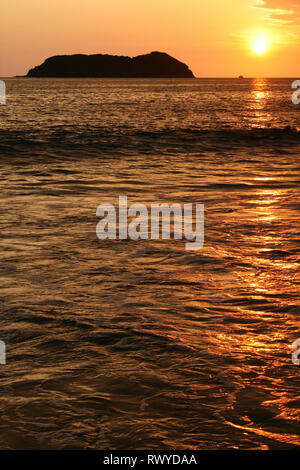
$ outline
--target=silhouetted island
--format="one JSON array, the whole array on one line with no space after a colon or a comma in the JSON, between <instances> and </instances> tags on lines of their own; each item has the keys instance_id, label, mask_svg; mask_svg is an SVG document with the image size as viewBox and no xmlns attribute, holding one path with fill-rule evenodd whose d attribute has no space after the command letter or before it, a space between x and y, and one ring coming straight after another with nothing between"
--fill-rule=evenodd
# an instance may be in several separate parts
<instances>
[{"instance_id":1,"label":"silhouetted island","mask_svg":"<svg viewBox=\"0 0 300 470\"><path fill-rule=\"evenodd\" d=\"M85 78L92 77L99 78L103 77L108 78L195 78L188 66L167 54L160 52L152 52L149 54L132 57L97 54L93 55L85 55L81 54L54 56L46 59L44 63L32 69L28 72L27 77L38 77Z\"/></svg>"}]
</instances>

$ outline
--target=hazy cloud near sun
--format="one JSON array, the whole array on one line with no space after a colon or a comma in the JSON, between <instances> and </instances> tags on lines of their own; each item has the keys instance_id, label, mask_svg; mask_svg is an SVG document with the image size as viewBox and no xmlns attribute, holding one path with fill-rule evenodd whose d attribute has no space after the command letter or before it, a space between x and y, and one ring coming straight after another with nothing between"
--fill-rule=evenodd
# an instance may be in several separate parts
<instances>
[{"instance_id":1,"label":"hazy cloud near sun","mask_svg":"<svg viewBox=\"0 0 300 470\"><path fill-rule=\"evenodd\" d=\"M265 11L267 17L270 21L275 22L283 23L287 24L288 23L296 25L300 25L300 6L299 1L291 0L255 0L255 7L264 11Z\"/></svg>"}]
</instances>

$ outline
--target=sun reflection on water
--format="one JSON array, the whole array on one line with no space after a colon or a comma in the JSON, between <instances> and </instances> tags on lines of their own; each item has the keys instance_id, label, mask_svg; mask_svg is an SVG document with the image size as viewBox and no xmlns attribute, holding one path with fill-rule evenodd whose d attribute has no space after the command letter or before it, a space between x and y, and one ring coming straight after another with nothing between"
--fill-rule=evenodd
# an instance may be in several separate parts
<instances>
[{"instance_id":1,"label":"sun reflection on water","mask_svg":"<svg viewBox=\"0 0 300 470\"><path fill-rule=\"evenodd\" d=\"M268 103L271 97L270 93L268 89L268 79L253 79L252 100L250 104L254 115L254 122L253 127L259 128L266 127L271 127L271 114L267 111Z\"/></svg>"}]
</instances>

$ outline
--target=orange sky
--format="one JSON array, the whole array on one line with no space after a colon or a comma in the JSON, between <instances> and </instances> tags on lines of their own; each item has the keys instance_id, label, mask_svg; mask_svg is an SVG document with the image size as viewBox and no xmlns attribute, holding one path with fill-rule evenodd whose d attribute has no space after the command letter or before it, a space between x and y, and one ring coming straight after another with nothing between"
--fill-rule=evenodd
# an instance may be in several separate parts
<instances>
[{"instance_id":1,"label":"orange sky","mask_svg":"<svg viewBox=\"0 0 300 470\"><path fill-rule=\"evenodd\" d=\"M234 77L240 74L253 77L260 76L283 76L300 78L300 45L299 41L300 25L300 0L134 0L1 0L0 10L1 18L0 45L1 50L0 67L0 77L26 74L28 69L43 62L48 56L59 54L84 53L106 53L127 55L131 56L157 50L166 52L188 64L197 77ZM263 56L254 55L251 45L257 36L263 36L267 41L269 49Z\"/></svg>"}]
</instances>

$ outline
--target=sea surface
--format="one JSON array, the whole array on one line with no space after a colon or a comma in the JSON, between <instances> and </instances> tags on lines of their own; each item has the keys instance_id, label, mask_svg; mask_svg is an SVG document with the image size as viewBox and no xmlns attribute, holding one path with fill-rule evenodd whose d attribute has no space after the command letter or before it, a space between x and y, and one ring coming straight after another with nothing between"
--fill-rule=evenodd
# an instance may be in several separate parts
<instances>
[{"instance_id":1,"label":"sea surface","mask_svg":"<svg viewBox=\"0 0 300 470\"><path fill-rule=\"evenodd\" d=\"M299 208L300 107L292 103L291 79L188 79L184 80L110 79L7 79L7 106L0 106L1 248L0 340L6 342L6 365L0 365L0 449L192 449L300 449L299 407L300 367L292 363L292 343L300 337L299 314ZM127 195L130 203L203 203L205 207L205 242L203 250L188 252L181 240L100 241L96 236L96 209L100 203L117 203L119 195Z\"/></svg>"}]
</instances>

